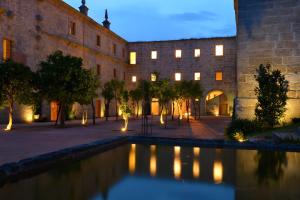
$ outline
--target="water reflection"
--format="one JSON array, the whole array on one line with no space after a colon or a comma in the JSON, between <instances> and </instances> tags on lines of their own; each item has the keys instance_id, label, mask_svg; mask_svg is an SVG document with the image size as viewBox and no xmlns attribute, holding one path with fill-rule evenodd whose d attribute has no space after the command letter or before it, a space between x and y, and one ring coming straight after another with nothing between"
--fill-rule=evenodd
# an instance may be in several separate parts
<instances>
[{"instance_id":1,"label":"water reflection","mask_svg":"<svg viewBox=\"0 0 300 200\"><path fill-rule=\"evenodd\" d=\"M255 170L255 174L257 177L259 185L260 184L264 184L268 185L272 181L278 182L284 175L284 169L287 167L288 163L287 159L286 152L280 152L262 151L258 151L255 160L257 163L257 169Z\"/></svg>"},{"instance_id":2,"label":"water reflection","mask_svg":"<svg viewBox=\"0 0 300 200\"><path fill-rule=\"evenodd\" d=\"M179 179L181 175L181 161L180 154L181 148L177 146L175 147L174 148L174 162L173 167L174 177L177 179Z\"/></svg>"},{"instance_id":3,"label":"water reflection","mask_svg":"<svg viewBox=\"0 0 300 200\"><path fill-rule=\"evenodd\" d=\"M202 148L162 146L158 145L137 145L133 144L119 147L87 159L67 165L57 167L47 172L25 180L3 186L0 190L0 199L15 200L23 199L38 200L98 200L107 199L111 200L118 199L142 200L155 199L208 199L235 199L239 200L246 199L287 199L296 200L300 199L299 185L300 181L300 153L294 153L253 151L244 150L212 149ZM276 184L262 184L260 183L278 183Z\"/></svg>"},{"instance_id":4,"label":"water reflection","mask_svg":"<svg viewBox=\"0 0 300 200\"><path fill-rule=\"evenodd\" d=\"M156 176L157 168L157 164L156 151L156 147L155 145L151 145L150 148L151 153L150 158L150 175L152 176Z\"/></svg>"},{"instance_id":5,"label":"water reflection","mask_svg":"<svg viewBox=\"0 0 300 200\"><path fill-rule=\"evenodd\" d=\"M135 171L136 165L136 144L131 144L129 155L129 170L132 175Z\"/></svg>"}]
</instances>

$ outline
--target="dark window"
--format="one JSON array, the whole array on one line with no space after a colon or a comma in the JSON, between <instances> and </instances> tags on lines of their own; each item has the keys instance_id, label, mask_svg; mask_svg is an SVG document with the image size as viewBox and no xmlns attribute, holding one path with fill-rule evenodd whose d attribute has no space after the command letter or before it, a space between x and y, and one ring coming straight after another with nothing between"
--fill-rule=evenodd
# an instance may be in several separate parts
<instances>
[{"instance_id":1,"label":"dark window","mask_svg":"<svg viewBox=\"0 0 300 200\"><path fill-rule=\"evenodd\" d=\"M101 46L101 38L98 34L97 37L97 46Z\"/></svg>"},{"instance_id":2,"label":"dark window","mask_svg":"<svg viewBox=\"0 0 300 200\"><path fill-rule=\"evenodd\" d=\"M113 70L113 76L116 80L117 76L117 72L115 68Z\"/></svg>"},{"instance_id":3,"label":"dark window","mask_svg":"<svg viewBox=\"0 0 300 200\"><path fill-rule=\"evenodd\" d=\"M76 34L76 23L74 22L70 22L69 29L69 34L74 35Z\"/></svg>"},{"instance_id":4,"label":"dark window","mask_svg":"<svg viewBox=\"0 0 300 200\"><path fill-rule=\"evenodd\" d=\"M117 48L116 44L113 44L113 53L115 56L117 52Z\"/></svg>"},{"instance_id":5,"label":"dark window","mask_svg":"<svg viewBox=\"0 0 300 200\"><path fill-rule=\"evenodd\" d=\"M101 74L101 65L97 65L97 75L100 76Z\"/></svg>"}]
</instances>

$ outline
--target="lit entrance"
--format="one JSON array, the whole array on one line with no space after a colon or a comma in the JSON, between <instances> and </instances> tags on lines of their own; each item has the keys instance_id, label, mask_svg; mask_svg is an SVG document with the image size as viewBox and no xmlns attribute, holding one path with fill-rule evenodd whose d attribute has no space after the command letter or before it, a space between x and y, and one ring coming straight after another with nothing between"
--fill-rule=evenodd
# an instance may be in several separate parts
<instances>
[{"instance_id":1,"label":"lit entrance","mask_svg":"<svg viewBox=\"0 0 300 200\"><path fill-rule=\"evenodd\" d=\"M159 103L158 99L154 98L153 97L151 104L151 114L154 115L160 115L160 112Z\"/></svg>"},{"instance_id":2,"label":"lit entrance","mask_svg":"<svg viewBox=\"0 0 300 200\"><path fill-rule=\"evenodd\" d=\"M51 112L51 121L56 121L59 107L57 103L58 102L51 102L50 106Z\"/></svg>"},{"instance_id":3,"label":"lit entrance","mask_svg":"<svg viewBox=\"0 0 300 200\"><path fill-rule=\"evenodd\" d=\"M207 96L206 97L206 114L210 115L219 116L228 116L229 114L228 104L228 100L227 97L223 91L218 90L214 90L214 91L209 92Z\"/></svg>"}]
</instances>

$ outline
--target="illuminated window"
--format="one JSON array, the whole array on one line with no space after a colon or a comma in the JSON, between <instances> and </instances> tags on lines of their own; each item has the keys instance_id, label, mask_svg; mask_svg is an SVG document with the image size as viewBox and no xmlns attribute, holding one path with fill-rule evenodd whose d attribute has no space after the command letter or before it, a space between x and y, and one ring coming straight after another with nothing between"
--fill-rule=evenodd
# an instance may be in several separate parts
<instances>
[{"instance_id":1,"label":"illuminated window","mask_svg":"<svg viewBox=\"0 0 300 200\"><path fill-rule=\"evenodd\" d=\"M194 75L194 80L199 81L201 79L201 75L200 72L195 72Z\"/></svg>"},{"instance_id":2,"label":"illuminated window","mask_svg":"<svg viewBox=\"0 0 300 200\"><path fill-rule=\"evenodd\" d=\"M181 81L181 73L175 73L175 81Z\"/></svg>"},{"instance_id":3,"label":"illuminated window","mask_svg":"<svg viewBox=\"0 0 300 200\"><path fill-rule=\"evenodd\" d=\"M215 51L216 56L223 56L224 54L224 46L222 45L216 45L216 53Z\"/></svg>"},{"instance_id":4,"label":"illuminated window","mask_svg":"<svg viewBox=\"0 0 300 200\"><path fill-rule=\"evenodd\" d=\"M216 81L222 81L223 79L223 73L221 72L216 72Z\"/></svg>"},{"instance_id":5,"label":"illuminated window","mask_svg":"<svg viewBox=\"0 0 300 200\"><path fill-rule=\"evenodd\" d=\"M151 54L151 59L155 60L156 58L157 60L157 51L152 51Z\"/></svg>"},{"instance_id":6,"label":"illuminated window","mask_svg":"<svg viewBox=\"0 0 300 200\"><path fill-rule=\"evenodd\" d=\"M6 60L11 59L12 51L11 53L12 49L12 41L7 39L3 39L3 60Z\"/></svg>"},{"instance_id":7,"label":"illuminated window","mask_svg":"<svg viewBox=\"0 0 300 200\"><path fill-rule=\"evenodd\" d=\"M97 75L100 76L101 74L101 65L97 65Z\"/></svg>"},{"instance_id":8,"label":"illuminated window","mask_svg":"<svg viewBox=\"0 0 300 200\"><path fill-rule=\"evenodd\" d=\"M117 52L117 48L116 44L113 44L112 49L113 47L113 53L115 56Z\"/></svg>"},{"instance_id":9,"label":"illuminated window","mask_svg":"<svg viewBox=\"0 0 300 200\"><path fill-rule=\"evenodd\" d=\"M70 22L69 27L69 34L74 35L76 34L76 23L74 22Z\"/></svg>"},{"instance_id":10,"label":"illuminated window","mask_svg":"<svg viewBox=\"0 0 300 200\"><path fill-rule=\"evenodd\" d=\"M101 46L101 38L98 34L97 37L97 46Z\"/></svg>"},{"instance_id":11,"label":"illuminated window","mask_svg":"<svg viewBox=\"0 0 300 200\"><path fill-rule=\"evenodd\" d=\"M182 50L176 50L175 53L175 57L177 58L181 58L182 56Z\"/></svg>"},{"instance_id":12,"label":"illuminated window","mask_svg":"<svg viewBox=\"0 0 300 200\"><path fill-rule=\"evenodd\" d=\"M135 65L136 63L136 52L130 52L130 63L131 65Z\"/></svg>"},{"instance_id":13,"label":"illuminated window","mask_svg":"<svg viewBox=\"0 0 300 200\"><path fill-rule=\"evenodd\" d=\"M157 81L157 75L154 73L152 73L151 76L151 81L153 82Z\"/></svg>"},{"instance_id":14,"label":"illuminated window","mask_svg":"<svg viewBox=\"0 0 300 200\"><path fill-rule=\"evenodd\" d=\"M195 49L194 53L194 57L198 58L198 56L199 58L201 54L201 50L199 49Z\"/></svg>"},{"instance_id":15,"label":"illuminated window","mask_svg":"<svg viewBox=\"0 0 300 200\"><path fill-rule=\"evenodd\" d=\"M132 76L132 81L134 84L137 80L137 77L136 76Z\"/></svg>"}]
</instances>

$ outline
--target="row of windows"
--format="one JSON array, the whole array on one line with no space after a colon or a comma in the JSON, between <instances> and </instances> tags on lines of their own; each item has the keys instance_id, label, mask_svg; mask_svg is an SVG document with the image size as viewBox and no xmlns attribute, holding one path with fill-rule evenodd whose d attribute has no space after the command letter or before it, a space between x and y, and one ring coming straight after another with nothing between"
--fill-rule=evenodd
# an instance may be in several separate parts
<instances>
[{"instance_id":1,"label":"row of windows","mask_svg":"<svg viewBox=\"0 0 300 200\"><path fill-rule=\"evenodd\" d=\"M223 56L224 54L224 46L222 45L216 45L215 48L215 56ZM130 52L130 63L131 65L135 65L136 64L137 54L136 52ZM149 57L153 60L159 59L158 58L158 51L151 51L151 56ZM180 59L178 58L182 58L182 50L178 49L176 49L175 52L175 58ZM201 49L194 49L194 56L195 58L199 58L201 55Z\"/></svg>"},{"instance_id":2,"label":"row of windows","mask_svg":"<svg viewBox=\"0 0 300 200\"><path fill-rule=\"evenodd\" d=\"M215 80L218 81L222 81L223 79L223 72L219 71L215 73ZM174 80L177 81L181 81L182 79L182 73L175 73L174 76ZM194 80L196 81L200 81L201 79L201 73L199 72L195 72L194 75ZM154 82L158 79L157 78L156 74L152 73L151 72L150 79L150 80ZM133 83L137 82L137 76L133 76L132 75L131 80Z\"/></svg>"},{"instance_id":3,"label":"row of windows","mask_svg":"<svg viewBox=\"0 0 300 200\"><path fill-rule=\"evenodd\" d=\"M76 33L76 23L74 22L70 22L69 27L69 33L70 35L74 35L75 37ZM96 45L99 47L101 47L101 43L102 43L101 37L100 35L96 35ZM112 45L112 51L113 55L116 55L117 53L117 46L114 42ZM126 53L124 47L122 50L122 57L125 58Z\"/></svg>"}]
</instances>

